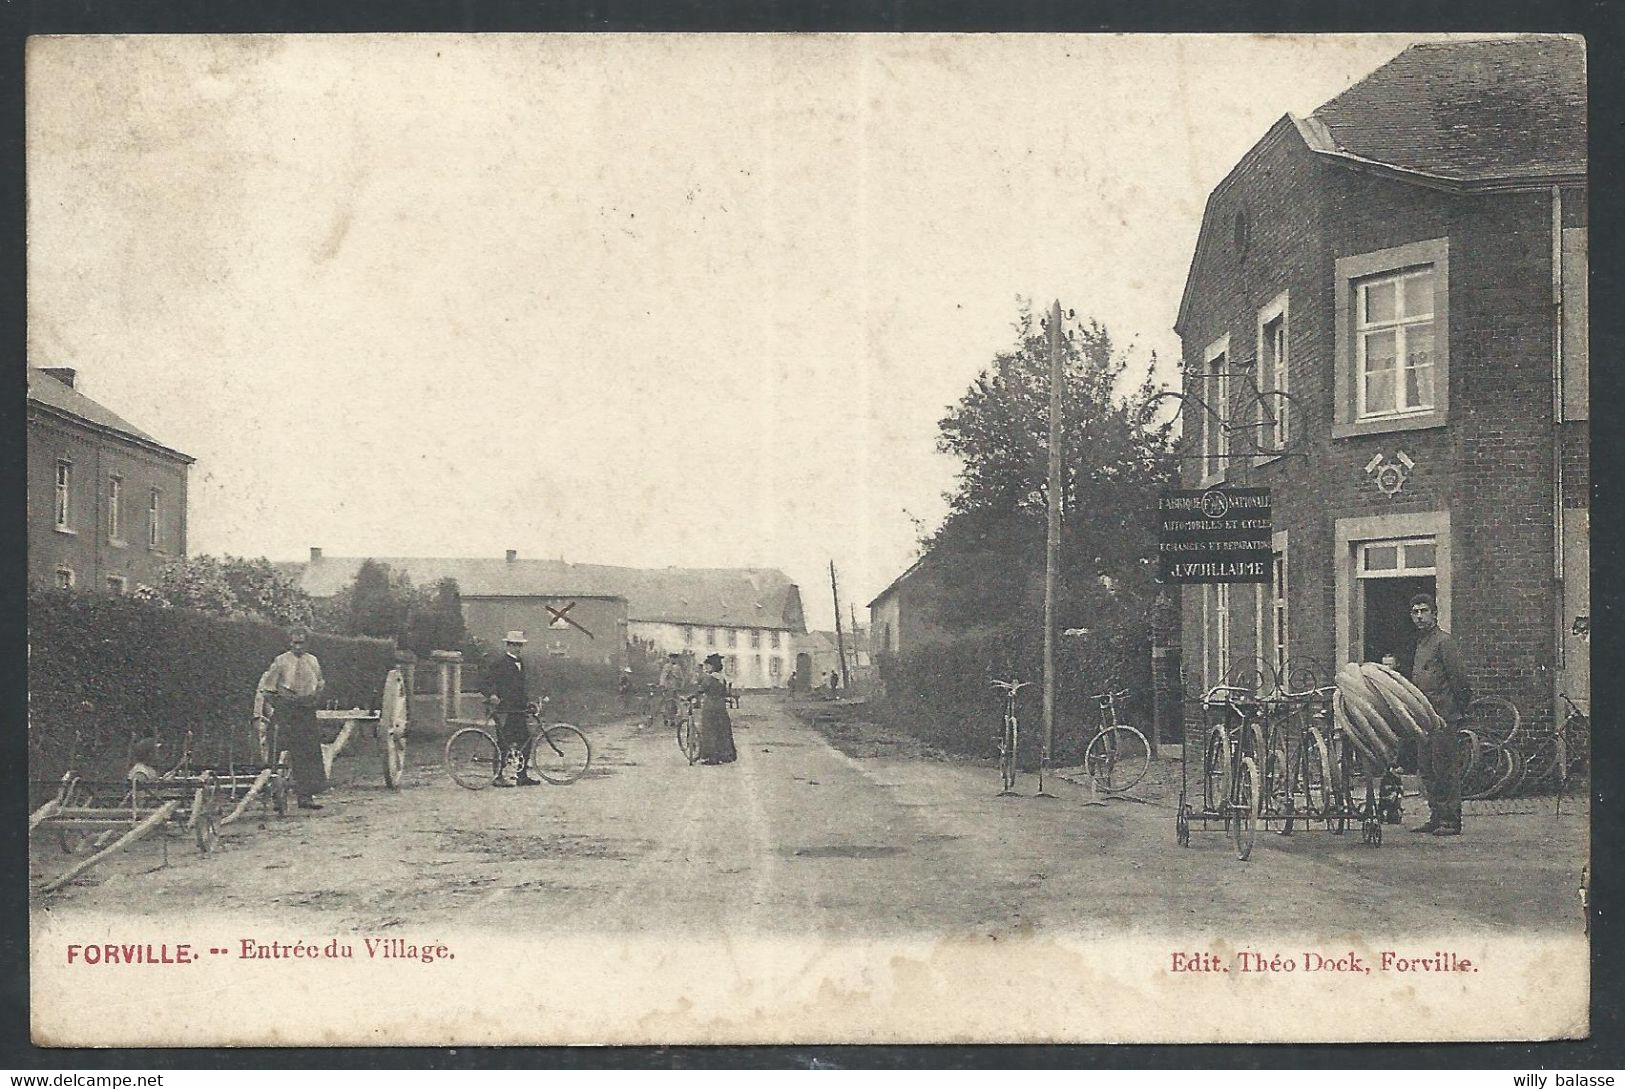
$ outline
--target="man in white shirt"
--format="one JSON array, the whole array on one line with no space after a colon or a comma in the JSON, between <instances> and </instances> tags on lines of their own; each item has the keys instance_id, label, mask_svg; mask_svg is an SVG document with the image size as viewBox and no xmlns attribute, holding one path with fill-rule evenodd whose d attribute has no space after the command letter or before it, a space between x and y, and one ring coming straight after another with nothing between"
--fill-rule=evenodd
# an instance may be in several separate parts
<instances>
[{"instance_id":1,"label":"man in white shirt","mask_svg":"<svg viewBox=\"0 0 1625 1089\"><path fill-rule=\"evenodd\" d=\"M327 784L316 712L325 684L319 661L305 649L309 630L296 626L289 631L289 649L275 658L261 679L260 690L272 699L280 726L280 743L288 751L298 808L314 810L323 808L315 799L315 795L326 790Z\"/></svg>"}]
</instances>

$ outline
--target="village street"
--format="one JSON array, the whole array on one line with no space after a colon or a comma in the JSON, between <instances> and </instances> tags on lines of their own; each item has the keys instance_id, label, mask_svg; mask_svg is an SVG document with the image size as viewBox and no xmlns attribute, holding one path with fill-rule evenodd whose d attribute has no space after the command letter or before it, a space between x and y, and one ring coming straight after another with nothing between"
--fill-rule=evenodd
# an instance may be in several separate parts
<instances>
[{"instance_id":1,"label":"village street","mask_svg":"<svg viewBox=\"0 0 1625 1089\"><path fill-rule=\"evenodd\" d=\"M330 932L446 924L533 932L543 918L606 934L662 932L702 921L705 932L849 937L915 933L983 935L1046 932L1083 936L1314 928L1319 933L1522 929L1577 934L1587 821L1584 815L1473 816L1461 839L1439 840L1392 827L1379 850L1318 829L1286 838L1261 831L1251 862L1237 862L1221 832L1196 832L1190 850L1175 847L1172 813L1178 762L1153 770L1164 779L1143 792L1153 803L1085 807L1086 791L1067 781L1052 784L1058 800L998 798L992 768L927 758L912 746L858 724L810 726L776 696L751 694L735 714L739 763L689 767L666 732L620 721L592 730L597 753L590 774L573 786L472 792L454 786L440 766L440 738L416 738L406 790L384 789L374 748L364 742L339 760L324 811L246 819L226 830L216 851L201 858L186 839L169 843L167 865L158 842L142 844L34 905L61 922L82 911L117 911L133 919L200 913L265 914ZM36 841L33 882L66 865L53 843Z\"/></svg>"}]
</instances>

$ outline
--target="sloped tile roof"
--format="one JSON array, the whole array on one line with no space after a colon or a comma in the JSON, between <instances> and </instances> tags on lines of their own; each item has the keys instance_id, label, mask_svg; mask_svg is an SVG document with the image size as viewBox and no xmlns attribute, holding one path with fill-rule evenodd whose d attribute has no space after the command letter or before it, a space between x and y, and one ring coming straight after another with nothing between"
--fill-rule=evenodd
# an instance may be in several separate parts
<instances>
[{"instance_id":1,"label":"sloped tile roof","mask_svg":"<svg viewBox=\"0 0 1625 1089\"><path fill-rule=\"evenodd\" d=\"M159 447L188 461L194 460L172 449L100 404L40 368L29 367L27 371L27 396L30 401L72 416L97 428L114 432L150 445Z\"/></svg>"},{"instance_id":2,"label":"sloped tile roof","mask_svg":"<svg viewBox=\"0 0 1625 1089\"><path fill-rule=\"evenodd\" d=\"M1529 36L1504 39L1415 45L1312 113L1339 151L1384 164L1461 182L1584 173L1587 164L1585 50L1580 38Z\"/></svg>"},{"instance_id":3,"label":"sloped tile roof","mask_svg":"<svg viewBox=\"0 0 1625 1089\"><path fill-rule=\"evenodd\" d=\"M371 558L409 576L415 585L430 585L448 575L456 580L463 597L619 597L627 600L629 620L638 621L804 630L799 590L783 572L773 569L662 568L641 569L534 559L389 557L377 556ZM352 583L363 557L323 557L312 562L276 564L278 569L297 579L302 588L315 597L330 597Z\"/></svg>"}]
</instances>

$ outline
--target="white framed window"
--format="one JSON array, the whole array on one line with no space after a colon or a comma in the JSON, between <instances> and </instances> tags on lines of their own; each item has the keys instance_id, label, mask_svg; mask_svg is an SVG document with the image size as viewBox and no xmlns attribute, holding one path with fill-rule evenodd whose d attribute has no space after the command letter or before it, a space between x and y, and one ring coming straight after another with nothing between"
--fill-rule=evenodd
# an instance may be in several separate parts
<instances>
[{"instance_id":1,"label":"white framed window","mask_svg":"<svg viewBox=\"0 0 1625 1089\"><path fill-rule=\"evenodd\" d=\"M776 681L781 677L782 673L783 659L779 656L774 655L768 659L768 672L770 677Z\"/></svg>"},{"instance_id":2,"label":"white framed window","mask_svg":"<svg viewBox=\"0 0 1625 1089\"><path fill-rule=\"evenodd\" d=\"M162 494L160 489L154 487L149 490L148 524L148 547L155 550L161 548L161 522Z\"/></svg>"},{"instance_id":3,"label":"white framed window","mask_svg":"<svg viewBox=\"0 0 1625 1089\"><path fill-rule=\"evenodd\" d=\"M54 516L55 528L65 532L73 532L70 525L71 509L72 463L65 459L57 459L55 471Z\"/></svg>"},{"instance_id":4,"label":"white framed window","mask_svg":"<svg viewBox=\"0 0 1625 1089\"><path fill-rule=\"evenodd\" d=\"M1335 260L1336 284L1334 392L1336 415L1331 433L1338 437L1439 426L1448 421L1449 239L1440 238Z\"/></svg>"},{"instance_id":5,"label":"white framed window","mask_svg":"<svg viewBox=\"0 0 1625 1089\"><path fill-rule=\"evenodd\" d=\"M1257 346L1259 399L1256 443L1263 452L1283 450L1290 442L1290 405L1285 396L1289 393L1289 294L1285 291L1258 313ZM1266 454L1260 460L1266 459L1272 455Z\"/></svg>"},{"instance_id":6,"label":"white framed window","mask_svg":"<svg viewBox=\"0 0 1625 1089\"><path fill-rule=\"evenodd\" d=\"M750 646L753 648L760 648L761 644L761 631L753 628L750 633Z\"/></svg>"},{"instance_id":7,"label":"white framed window","mask_svg":"<svg viewBox=\"0 0 1625 1089\"><path fill-rule=\"evenodd\" d=\"M122 595L126 592L127 582L126 577L119 575L108 575L105 580L108 591L114 594Z\"/></svg>"},{"instance_id":8,"label":"white framed window","mask_svg":"<svg viewBox=\"0 0 1625 1089\"><path fill-rule=\"evenodd\" d=\"M1367 541L1359 544L1356 571L1356 578L1401 578L1434 576L1437 572L1437 549L1435 536L1402 539Z\"/></svg>"},{"instance_id":9,"label":"white framed window","mask_svg":"<svg viewBox=\"0 0 1625 1089\"><path fill-rule=\"evenodd\" d=\"M73 570L65 566L59 566L55 571L55 584L58 589L72 589L75 584L75 574Z\"/></svg>"},{"instance_id":10,"label":"white framed window","mask_svg":"<svg viewBox=\"0 0 1625 1089\"><path fill-rule=\"evenodd\" d=\"M739 676L738 669L738 659L733 655L727 655L724 659L724 671L730 677L736 678Z\"/></svg>"},{"instance_id":11,"label":"white framed window","mask_svg":"<svg viewBox=\"0 0 1625 1089\"><path fill-rule=\"evenodd\" d=\"M122 479L115 475L108 478L107 501L107 524L108 540L115 542L122 541L122 521L121 516L122 494Z\"/></svg>"},{"instance_id":12,"label":"white framed window","mask_svg":"<svg viewBox=\"0 0 1625 1089\"><path fill-rule=\"evenodd\" d=\"M708 628L706 631L706 637L705 641L707 646L715 646L717 641L717 630L714 628Z\"/></svg>"},{"instance_id":13,"label":"white framed window","mask_svg":"<svg viewBox=\"0 0 1625 1089\"><path fill-rule=\"evenodd\" d=\"M1395 274L1368 278L1355 283L1356 299L1357 418L1361 420L1431 411L1434 406L1434 270L1430 265Z\"/></svg>"},{"instance_id":14,"label":"white framed window","mask_svg":"<svg viewBox=\"0 0 1625 1089\"><path fill-rule=\"evenodd\" d=\"M780 649L781 645L781 633L775 630L770 633L770 647L773 649Z\"/></svg>"},{"instance_id":15,"label":"white framed window","mask_svg":"<svg viewBox=\"0 0 1625 1089\"><path fill-rule=\"evenodd\" d=\"M738 636L737 630L731 629L726 630L726 645L731 648L737 646Z\"/></svg>"},{"instance_id":16,"label":"white framed window","mask_svg":"<svg viewBox=\"0 0 1625 1089\"><path fill-rule=\"evenodd\" d=\"M1287 548L1282 535L1277 535L1278 541L1272 556L1272 600L1271 604L1274 666L1278 674L1283 674L1289 651L1289 609ZM1282 676L1283 684L1287 680Z\"/></svg>"},{"instance_id":17,"label":"white framed window","mask_svg":"<svg viewBox=\"0 0 1625 1089\"><path fill-rule=\"evenodd\" d=\"M1209 409L1202 413L1202 473L1204 485L1220 480L1224 477L1229 447L1228 424L1229 416L1229 338L1227 334L1208 346L1204 353L1200 396Z\"/></svg>"}]
</instances>

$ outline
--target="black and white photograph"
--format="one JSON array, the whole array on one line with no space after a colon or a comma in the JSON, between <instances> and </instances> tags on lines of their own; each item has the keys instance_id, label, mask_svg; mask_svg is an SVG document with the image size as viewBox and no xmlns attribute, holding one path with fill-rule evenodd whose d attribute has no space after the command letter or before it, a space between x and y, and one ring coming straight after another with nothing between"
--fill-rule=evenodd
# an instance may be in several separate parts
<instances>
[{"instance_id":1,"label":"black and white photograph","mask_svg":"<svg viewBox=\"0 0 1625 1089\"><path fill-rule=\"evenodd\" d=\"M1564 34L89 33L29 38L26 54L28 898L32 1040L40 1047L1399 1042L1578 1040L1590 1035L1591 636L1586 40Z\"/></svg>"}]
</instances>

